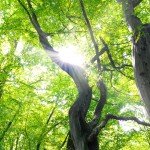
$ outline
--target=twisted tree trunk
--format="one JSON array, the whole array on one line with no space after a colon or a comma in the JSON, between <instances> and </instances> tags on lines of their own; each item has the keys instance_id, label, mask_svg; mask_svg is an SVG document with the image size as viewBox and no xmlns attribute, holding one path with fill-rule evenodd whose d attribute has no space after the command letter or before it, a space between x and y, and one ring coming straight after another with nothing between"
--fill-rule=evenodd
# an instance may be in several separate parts
<instances>
[{"instance_id":1,"label":"twisted tree trunk","mask_svg":"<svg viewBox=\"0 0 150 150\"><path fill-rule=\"evenodd\" d=\"M132 30L134 35L133 36L132 42L133 46L133 63L135 78L138 89L141 96L145 104L146 109L149 116L150 118L150 24L143 24L140 19L136 16L134 12L134 8L140 4L142 0L119 0L117 1L122 3L122 5L123 11L125 15L126 20L128 24Z\"/></svg>"},{"instance_id":2,"label":"twisted tree trunk","mask_svg":"<svg viewBox=\"0 0 150 150\"><path fill-rule=\"evenodd\" d=\"M47 34L43 31L39 23L36 15L33 8L30 0L27 0L27 7L21 0L17 0L26 12L29 18L39 37L39 40L43 48L47 53L53 62L58 65L61 69L70 75L77 87L78 91L78 96L76 100L72 106L69 111L69 118L70 132L68 140L67 149L70 150L98 150L99 146L97 138L98 134L94 130L94 129L99 122L99 118L102 110L106 101L106 89L105 84L101 81L99 84L99 89L105 93L101 94L101 98L97 106L94 114L95 114L94 120L88 123L87 123L85 118L88 111L91 100L92 94L92 90L88 83L85 72L81 67L67 63L63 62L59 59L59 53L56 51L54 49L49 42L47 38ZM99 106L101 102L102 106Z\"/></svg>"},{"instance_id":3,"label":"twisted tree trunk","mask_svg":"<svg viewBox=\"0 0 150 150\"><path fill-rule=\"evenodd\" d=\"M86 121L86 117L91 101L92 94L92 90L88 83L88 82L84 69L78 66L63 62L59 59L59 53L56 51L54 49L49 42L47 38L47 34L43 31L38 21L38 19L35 13L30 0L26 0L27 2L27 7L21 0L17 0L26 12L29 18L39 37L39 41L41 44L43 48L47 53L52 61L56 64L72 78L78 90L78 96L76 100L69 110L69 121L70 131L68 139L67 148L69 150L98 150L99 148L98 138L97 138L99 133L101 129L105 127L107 123L110 119L123 120L133 120L141 124L143 124L144 123L140 121L135 118L131 117L133 118L128 117L128 118L119 117L112 115L107 115L105 119L104 120L100 122L100 119L105 103L106 105L107 91L106 87L103 81L98 81L98 86L101 96L99 100L95 109L94 115L92 120L89 122ZM90 23L87 18L85 9L84 8L83 2L84 1L80 0L80 3L83 15L85 19L85 21L89 30L90 35L95 48L96 56L93 61L97 61L97 65L99 71L100 69L100 58L99 60L100 53L95 39L93 33ZM101 53L103 49L107 50L107 46L103 40L103 42L104 46L101 51ZM149 123L145 125L149 126Z\"/></svg>"}]
</instances>

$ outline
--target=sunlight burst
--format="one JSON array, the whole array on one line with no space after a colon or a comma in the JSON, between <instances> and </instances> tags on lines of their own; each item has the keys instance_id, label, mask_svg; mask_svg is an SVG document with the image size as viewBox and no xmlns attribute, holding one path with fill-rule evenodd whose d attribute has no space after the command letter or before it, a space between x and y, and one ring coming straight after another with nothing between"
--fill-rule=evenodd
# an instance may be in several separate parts
<instances>
[{"instance_id":1,"label":"sunlight burst","mask_svg":"<svg viewBox=\"0 0 150 150\"><path fill-rule=\"evenodd\" d=\"M70 46L62 47L60 48L59 55L60 60L62 60L64 62L80 66L83 66L84 62L84 60L82 56L77 52L77 47L76 47L73 45L68 45Z\"/></svg>"}]
</instances>

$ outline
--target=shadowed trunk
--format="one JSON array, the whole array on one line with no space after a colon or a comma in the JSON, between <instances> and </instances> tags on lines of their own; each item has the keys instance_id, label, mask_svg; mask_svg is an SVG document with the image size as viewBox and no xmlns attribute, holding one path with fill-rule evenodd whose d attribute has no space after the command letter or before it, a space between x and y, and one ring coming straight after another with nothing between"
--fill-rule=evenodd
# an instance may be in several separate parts
<instances>
[{"instance_id":1,"label":"shadowed trunk","mask_svg":"<svg viewBox=\"0 0 150 150\"><path fill-rule=\"evenodd\" d=\"M150 24L146 25L143 25L141 30L139 34L140 34L140 36L136 43L135 39L134 37L133 48L133 59L135 76L138 88L141 96L144 102L147 109L148 114L150 117Z\"/></svg>"},{"instance_id":2,"label":"shadowed trunk","mask_svg":"<svg viewBox=\"0 0 150 150\"><path fill-rule=\"evenodd\" d=\"M134 8L140 4L142 0L119 0L117 1L122 3L122 5L123 11L125 15L126 20L128 24L131 28L134 34L133 37L132 41L133 47L133 63L135 78L138 89L142 99L143 99L144 102L149 116L150 118L150 24L143 24L140 19L136 16L134 12Z\"/></svg>"}]
</instances>

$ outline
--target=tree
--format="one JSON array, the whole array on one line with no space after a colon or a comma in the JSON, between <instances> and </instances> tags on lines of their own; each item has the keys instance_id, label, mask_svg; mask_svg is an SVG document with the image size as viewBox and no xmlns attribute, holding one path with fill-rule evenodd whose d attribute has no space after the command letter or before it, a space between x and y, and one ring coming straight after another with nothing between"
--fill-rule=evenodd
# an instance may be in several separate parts
<instances>
[{"instance_id":1,"label":"tree","mask_svg":"<svg viewBox=\"0 0 150 150\"><path fill-rule=\"evenodd\" d=\"M53 42L49 39L49 35L53 40L55 32L51 32L55 26L62 29L57 30L57 33L72 33L72 29L68 30L70 23L76 24L76 20L72 19L73 18L81 19L81 17L68 15L69 16L64 16L70 11L70 7L73 7L71 2L67 3L68 7L67 6L68 10L62 9L65 5L65 1L55 2L42 1L38 2L33 2L29 0L24 1L18 0L18 3L13 5L17 5L21 11L19 11L23 17L25 16L24 20L21 24L26 31L22 32L25 37L27 32L33 36L38 37L39 41L43 48L54 63L56 64L73 79L74 82L78 91L78 95L75 102L71 107L69 111L69 122L70 130L67 136L67 149L75 149L79 150L88 149L99 149L98 135L103 128L112 120L120 120L124 121L131 120L145 126L150 126L150 124L139 120L138 118L134 117L127 116L127 117L115 115L110 113L111 106L105 113L104 106L107 107L107 97L108 93L106 85L109 79L108 77L109 71L112 79L112 75L116 70L115 76L119 77L120 74L128 78L132 79L132 74L131 76L127 75L127 67L129 71L131 67L127 58L122 60L119 58L118 62L114 60L110 50L111 49L109 41L105 40L106 36L102 37L102 32L100 35L100 40L98 40L93 28L92 27L91 22L87 14L83 1L79 0L79 3L73 3L75 8L73 13L81 10L84 21L80 21L81 25L86 24L84 29L83 27L81 31L75 31L78 32L85 32L87 28L89 32L89 37L88 39L92 41L92 46L91 48L95 50L95 56L90 57L93 68L91 67L96 74L97 90L100 94L99 100L97 100L98 96L96 97L96 101L95 105L92 110L94 110L94 116L90 112L90 117L88 117L88 113L90 110L90 106L94 93L89 83L87 74L84 68L77 65L71 64L67 62L62 61L59 56L59 52L54 49L52 45ZM31 149L31 144L36 143L36 149L40 149L42 147L42 143L47 135L52 129L57 127L61 123L57 122L52 122L50 128L49 126L51 119L52 115L54 115L54 110L51 106L52 110L49 116L45 118L45 122L35 123L30 124L39 124L43 125L40 131L35 130L35 135L34 139L31 135L36 128L28 128L28 123L25 121L25 128L24 130L20 127L25 138L24 142L21 138L20 131L16 139L14 140L17 146L19 141L21 141L22 149L25 142L28 143L28 148ZM37 95L33 94L35 90L29 90L35 87L31 85L38 85L33 83L28 84L22 83L26 86L25 91L29 91L29 95L25 93L23 94L22 98L26 100L26 95L30 96L31 95L30 99L32 99L34 105L38 105L36 99ZM48 11L52 11L50 6L53 6L54 10L58 12L59 9L62 14L62 16L56 16L52 20L53 16L58 14L53 13L53 15L47 15L47 7L49 8ZM37 44L33 37L28 39L33 45ZM21 120L26 120L26 115L22 114L19 118ZM14 23L14 27L15 31L22 28ZM52 21L54 26L49 27L48 22ZM39 12L43 12L46 11L45 16L44 14L39 16ZM33 28L27 23L28 17ZM102 4L107 5L109 2L106 1ZM65 140L60 148L62 148L66 140ZM64 19L66 17L68 18L69 22ZM4 130L5 134L9 130ZM95 11L92 11L91 17ZM15 147L13 141L12 143L13 147ZM95 6L98 4L94 1ZM57 71L56 67L53 71ZM24 107L25 110L29 107ZM61 17L64 18L62 22ZM92 65L88 64L87 67ZM43 108L42 111L46 112ZM48 18L44 18L46 15ZM21 33L17 33L18 36ZM35 140L31 140L31 136L33 139ZM10 126L8 125L5 129ZM30 47L28 51L29 54ZM56 18L60 18L57 20ZM59 82L56 84L60 84ZM56 23L55 18L57 21ZM110 31L111 34L111 28Z\"/></svg>"},{"instance_id":2,"label":"tree","mask_svg":"<svg viewBox=\"0 0 150 150\"><path fill-rule=\"evenodd\" d=\"M130 0L124 0L126 1L121 1L124 14L125 14L125 17L128 24L131 28L134 34L132 39L133 49L133 62L135 77L140 94L144 102L147 109L147 111L150 117L150 102L149 97L150 97L149 93L150 89L150 70L149 72L150 64L150 52L149 54L150 48L150 25L149 23L143 24L141 20L136 16L135 11L134 9L143 1L141 0L134 0L128 1Z\"/></svg>"},{"instance_id":3,"label":"tree","mask_svg":"<svg viewBox=\"0 0 150 150\"><path fill-rule=\"evenodd\" d=\"M85 119L88 111L92 96L92 90L89 85L84 71L83 69L77 66L68 64L61 61L58 56L58 52L54 50L54 49L49 42L47 38L48 35L43 31L38 21L38 19L35 13L30 0L27 0L28 8L19 0L18 1L20 4L24 9L28 15L30 21L38 34L40 43L52 60L54 62L63 70L70 75L70 76L74 81L77 87L78 91L78 96L75 102L72 106L69 111L69 116L70 132L68 140L67 148L70 149L84 150L85 149L99 149L99 146L97 138L100 129L104 127L110 119L127 120L133 120L137 122L146 125L150 125L147 123L143 123L136 118L125 118L119 117L112 115L107 115L104 121L99 126L99 119L100 119L103 108L106 102L106 87L103 81L99 81L98 86L101 92L101 97L96 107L93 120L87 123ZM99 56L98 46L95 40L91 26L89 21L87 17L83 2L84 1L80 0L80 3L85 20L91 36L92 42L93 42L96 54L96 59L99 72L101 69L100 61ZM105 47L106 45L103 39L102 41ZM107 46L105 49L107 50Z\"/></svg>"}]
</instances>

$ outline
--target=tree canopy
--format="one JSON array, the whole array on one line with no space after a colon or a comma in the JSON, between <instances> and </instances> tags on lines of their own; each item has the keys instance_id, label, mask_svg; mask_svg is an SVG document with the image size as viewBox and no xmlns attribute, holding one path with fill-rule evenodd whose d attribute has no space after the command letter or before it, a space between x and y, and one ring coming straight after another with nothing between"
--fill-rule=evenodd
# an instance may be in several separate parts
<instances>
[{"instance_id":1,"label":"tree canopy","mask_svg":"<svg viewBox=\"0 0 150 150\"><path fill-rule=\"evenodd\" d=\"M139 95L138 88L142 89L138 81L139 77L136 72L140 63L135 68L132 52L136 52L134 42L141 44L146 32L149 38L150 32L149 27L150 17L149 13L150 7L150 2L146 0L141 1L133 8L134 14L126 14L123 1L121 4L114 0L33 0L5 0L0 3L0 49L1 47L0 56L0 123L0 150L6 150L10 149L21 150L35 150L59 150L63 149L92 150L100 149L105 150L113 149L118 150L133 150L138 148L142 150L150 150L150 127L149 118L147 113L145 107L149 110L150 102L141 99L146 96L141 92L142 98ZM142 28L135 30L130 21L130 16L139 18L142 23ZM140 62L144 58L149 61L148 53L136 62ZM146 26L147 31L141 30ZM141 76L146 75L141 72ZM140 81L145 80L141 77ZM135 81L135 77L137 82L137 87Z\"/></svg>"}]
</instances>

